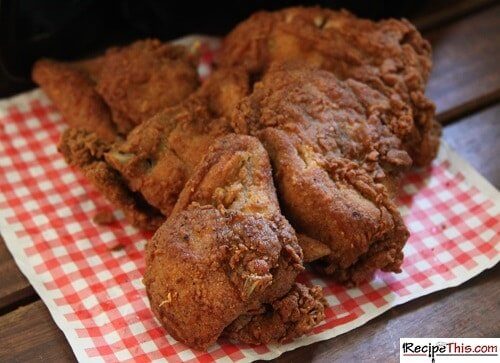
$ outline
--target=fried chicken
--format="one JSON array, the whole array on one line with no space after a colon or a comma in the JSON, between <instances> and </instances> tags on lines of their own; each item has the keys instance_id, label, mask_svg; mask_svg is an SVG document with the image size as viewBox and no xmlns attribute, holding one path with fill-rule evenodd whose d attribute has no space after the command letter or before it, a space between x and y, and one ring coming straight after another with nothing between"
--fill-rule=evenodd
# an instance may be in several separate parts
<instances>
[{"instance_id":1,"label":"fried chicken","mask_svg":"<svg viewBox=\"0 0 500 363\"><path fill-rule=\"evenodd\" d=\"M185 186L171 215L148 243L146 249L146 271L144 281L153 312L168 332L178 340L194 348L203 350L215 342L221 334L252 344L257 344L289 340L306 333L324 318L324 304L320 288L308 288L294 282L302 268L302 253L292 228L280 212L267 154L257 139L247 136L238 136L233 134L218 139L210 149Z\"/></svg>"},{"instance_id":2,"label":"fried chicken","mask_svg":"<svg viewBox=\"0 0 500 363\"><path fill-rule=\"evenodd\" d=\"M83 129L87 131L96 133L101 139L109 143L113 142L117 136L117 131L111 116L109 108L96 91L94 83L87 73L81 69L67 64L50 60L41 60L36 62L33 69L33 80L42 87L43 90L56 106L71 127Z\"/></svg>"},{"instance_id":3,"label":"fried chicken","mask_svg":"<svg viewBox=\"0 0 500 363\"><path fill-rule=\"evenodd\" d=\"M296 7L274 12L258 12L240 24L225 38L219 60L220 65L225 66L241 65L257 76L268 70L273 63L298 62L333 72L338 78L345 80L350 78L368 85L384 94L390 101L393 108L399 109L407 115L404 120L388 121L392 132L400 138L416 165L427 165L436 155L439 145L440 127L434 118L435 106L424 95L425 87L431 68L431 49L429 44L408 21L391 19L377 22L358 18L345 11L336 11L319 8L304 8Z\"/></svg>"},{"instance_id":4,"label":"fried chicken","mask_svg":"<svg viewBox=\"0 0 500 363\"><path fill-rule=\"evenodd\" d=\"M218 137L231 132L227 116L237 102L249 93L248 75L240 69L220 69L210 76L198 91L180 105L167 109L139 126L128 135L126 141L105 154L106 161L123 175L132 190L140 192L149 204L157 208L166 216L170 214L185 183L214 140Z\"/></svg>"},{"instance_id":5,"label":"fried chicken","mask_svg":"<svg viewBox=\"0 0 500 363\"><path fill-rule=\"evenodd\" d=\"M156 230L166 218L156 209L146 203L140 194L132 192L128 187L126 183L116 170L112 169L107 163L103 161L103 154L111 148L108 143L102 141L94 134L82 129L77 129L69 128L63 133L58 147L59 151L63 154L67 163L71 166L78 168L89 181L117 208L123 211L128 221L135 226L143 230Z\"/></svg>"},{"instance_id":6,"label":"fried chicken","mask_svg":"<svg viewBox=\"0 0 500 363\"><path fill-rule=\"evenodd\" d=\"M192 50L151 40L139 41L126 47L110 49L101 57L70 64L42 60L36 64L32 75L59 108L72 127L63 134L59 147L69 164L77 167L137 228L157 231L146 247L146 268L144 283L154 315L175 339L202 351L222 337L250 344L286 342L307 333L325 317L325 303L320 286L308 287L296 282L305 261L345 285L360 284L378 270L399 272L403 257L403 248L409 234L394 203L399 178L413 165L425 165L435 157L439 144L440 128L434 117L434 105L423 95L431 65L431 47L408 21L389 20L374 22L357 18L347 12L313 8L290 8L275 12L259 12L240 24L226 37L217 60L219 67L200 87Z\"/></svg>"},{"instance_id":7,"label":"fried chicken","mask_svg":"<svg viewBox=\"0 0 500 363\"><path fill-rule=\"evenodd\" d=\"M72 130L66 131L60 141L59 148L68 163L80 169L114 206L123 210L129 222L137 227L147 230L155 230L165 217L170 214L185 183L214 140L218 137L231 132L228 115L234 107L249 91L249 83L247 73L237 67L214 72L195 93L180 105L168 108L135 128L124 141L117 139L113 145L106 143L95 134L80 130ZM90 177L94 167L101 170L100 175L108 175L109 179ZM105 145L99 153L94 152L94 144Z\"/></svg>"},{"instance_id":8,"label":"fried chicken","mask_svg":"<svg viewBox=\"0 0 500 363\"><path fill-rule=\"evenodd\" d=\"M273 342L286 343L309 332L311 328L315 326L325 318L324 312L325 304L322 290L318 285L311 288L299 283L295 283L290 290L284 297L276 299L268 304L263 304L260 308L241 315L224 330L223 335L231 339L248 344L256 345Z\"/></svg>"},{"instance_id":9,"label":"fried chicken","mask_svg":"<svg viewBox=\"0 0 500 363\"><path fill-rule=\"evenodd\" d=\"M186 47L164 43L157 40L148 39L135 42L125 47L109 49L103 58L96 89L110 107L114 121L121 133L126 134L135 126L147 120L157 113L168 107L173 106L183 101L198 88L199 82L194 56Z\"/></svg>"},{"instance_id":10,"label":"fried chicken","mask_svg":"<svg viewBox=\"0 0 500 363\"><path fill-rule=\"evenodd\" d=\"M68 63L70 66L80 71L85 73L88 78L92 81L94 85L98 82L101 76L102 71L105 59L105 55L101 55L93 58L90 58Z\"/></svg>"},{"instance_id":11,"label":"fried chicken","mask_svg":"<svg viewBox=\"0 0 500 363\"><path fill-rule=\"evenodd\" d=\"M411 160L398 137L394 135L388 123L404 117L385 95L367 85L351 79L342 81L328 71L288 68L280 70L273 70L265 75L262 81L255 84L253 93L242 101L237 107L232 120L233 127L238 133L258 136L263 143L272 161L276 184L285 215L296 229L310 238L305 241L311 245L311 238L324 244L331 252L322 261L323 270L342 282L349 284L356 284L369 278L375 270L398 271L403 258L402 249L408 237L408 233L400 215L387 192L384 182L411 166Z\"/></svg>"},{"instance_id":12,"label":"fried chicken","mask_svg":"<svg viewBox=\"0 0 500 363\"><path fill-rule=\"evenodd\" d=\"M184 100L198 88L199 84L194 55L184 47L161 42L157 40L142 40L125 47L109 49L105 55L94 59L72 63L64 63L51 60L40 60L33 66L33 80L40 85L63 115L70 126L94 132L102 139L111 143L116 139L117 134L126 135L133 127L166 108L177 104Z\"/></svg>"}]
</instances>

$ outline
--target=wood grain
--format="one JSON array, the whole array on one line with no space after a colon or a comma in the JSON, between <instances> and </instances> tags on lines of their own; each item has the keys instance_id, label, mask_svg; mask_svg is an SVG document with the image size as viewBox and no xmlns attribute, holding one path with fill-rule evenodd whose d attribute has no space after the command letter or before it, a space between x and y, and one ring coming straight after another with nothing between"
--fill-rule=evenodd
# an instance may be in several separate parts
<instances>
[{"instance_id":1,"label":"wood grain","mask_svg":"<svg viewBox=\"0 0 500 363\"><path fill-rule=\"evenodd\" d=\"M37 301L0 317L0 362L72 362L76 361L72 351L65 338L63 333L59 330L42 301Z\"/></svg>"},{"instance_id":2,"label":"wood grain","mask_svg":"<svg viewBox=\"0 0 500 363\"><path fill-rule=\"evenodd\" d=\"M466 113L492 103L500 99L500 74L499 70L500 58L500 5L497 5L445 26L423 34L432 43L434 65L427 89L427 95L436 103L438 118L442 123L447 123Z\"/></svg>"},{"instance_id":3,"label":"wood grain","mask_svg":"<svg viewBox=\"0 0 500 363\"><path fill-rule=\"evenodd\" d=\"M500 103L474 114L444 128L443 137L453 148L477 170L498 189L500 189Z\"/></svg>"},{"instance_id":4,"label":"wood grain","mask_svg":"<svg viewBox=\"0 0 500 363\"><path fill-rule=\"evenodd\" d=\"M496 266L494 269L484 272L479 276L458 287L441 291L409 302L391 310L371 321L361 327L328 341L321 342L286 353L279 357L276 362L395 362L399 362L399 337L497 337L500 333L500 283L500 266Z\"/></svg>"},{"instance_id":5,"label":"wood grain","mask_svg":"<svg viewBox=\"0 0 500 363\"><path fill-rule=\"evenodd\" d=\"M438 26L443 26L444 24L452 21L494 4L498 0L435 0L425 2L410 19L417 27L421 31L425 31Z\"/></svg>"},{"instance_id":6,"label":"wood grain","mask_svg":"<svg viewBox=\"0 0 500 363\"><path fill-rule=\"evenodd\" d=\"M7 249L0 235L0 276L2 276L2 282L0 285L0 310L15 302L36 294L27 280L18 268L11 254Z\"/></svg>"}]
</instances>

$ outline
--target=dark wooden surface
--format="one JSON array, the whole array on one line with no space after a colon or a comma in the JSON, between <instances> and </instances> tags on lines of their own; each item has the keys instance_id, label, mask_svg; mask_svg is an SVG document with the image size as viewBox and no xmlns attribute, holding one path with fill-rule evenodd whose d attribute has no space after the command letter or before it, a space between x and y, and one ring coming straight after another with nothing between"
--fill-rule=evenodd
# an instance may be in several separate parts
<instances>
[{"instance_id":1,"label":"dark wooden surface","mask_svg":"<svg viewBox=\"0 0 500 363\"><path fill-rule=\"evenodd\" d=\"M454 123L444 128L444 138L451 147L456 150L488 180L498 189L500 189L500 103L486 108Z\"/></svg>"},{"instance_id":2,"label":"dark wooden surface","mask_svg":"<svg viewBox=\"0 0 500 363\"><path fill-rule=\"evenodd\" d=\"M0 310L18 301L28 297L34 294L34 290L19 270L6 246L0 236L0 276L2 276L2 282L0 285Z\"/></svg>"},{"instance_id":3,"label":"dark wooden surface","mask_svg":"<svg viewBox=\"0 0 500 363\"><path fill-rule=\"evenodd\" d=\"M424 32L430 29L441 26L449 22L451 22L473 12L490 7L494 3L499 2L496 0L437 0L425 2L410 19L417 27L420 31Z\"/></svg>"},{"instance_id":4,"label":"dark wooden surface","mask_svg":"<svg viewBox=\"0 0 500 363\"><path fill-rule=\"evenodd\" d=\"M71 362L76 361L73 353L62 332L57 327L53 321L45 305L40 300L17 309L0 317L0 362Z\"/></svg>"},{"instance_id":5,"label":"dark wooden surface","mask_svg":"<svg viewBox=\"0 0 500 363\"><path fill-rule=\"evenodd\" d=\"M496 5L442 27L430 31L425 34L433 45L434 65L431 77L428 84L427 95L436 103L438 118L442 123L448 123L464 114L491 103L495 103L500 97L500 74L499 70L500 56L500 5Z\"/></svg>"},{"instance_id":6,"label":"dark wooden surface","mask_svg":"<svg viewBox=\"0 0 500 363\"><path fill-rule=\"evenodd\" d=\"M443 137L461 156L467 160L496 187L500 187L500 7L499 1L481 0L477 1L465 0L459 1L441 0L433 7L428 5L415 17L415 21L434 46L434 68L429 84L427 94L437 103L438 117L445 124ZM500 336L500 267L498 266L458 287L435 293L394 308L357 329L325 342L321 342L286 353L276 360L281 362L300 361L372 361L389 362L398 360L399 338L407 336L472 336L477 337ZM17 267L4 244L0 241L0 274L2 278L0 286L0 362L17 361L75 361L74 356L62 333L53 322L48 311Z\"/></svg>"},{"instance_id":7,"label":"dark wooden surface","mask_svg":"<svg viewBox=\"0 0 500 363\"><path fill-rule=\"evenodd\" d=\"M458 287L441 291L412 301L392 309L364 325L352 331L330 340L313 344L284 354L278 358L276 362L298 362L302 361L327 362L335 361L342 362L399 362L399 338L404 337L498 337L500 333L500 286L499 282L500 274L500 265L492 269Z\"/></svg>"}]
</instances>

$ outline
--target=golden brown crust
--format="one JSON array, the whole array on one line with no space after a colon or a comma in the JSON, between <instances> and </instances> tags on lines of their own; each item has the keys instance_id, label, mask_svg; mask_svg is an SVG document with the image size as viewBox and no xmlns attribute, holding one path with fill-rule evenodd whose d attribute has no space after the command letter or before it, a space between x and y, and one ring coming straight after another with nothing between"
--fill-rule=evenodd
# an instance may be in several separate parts
<instances>
[{"instance_id":1,"label":"golden brown crust","mask_svg":"<svg viewBox=\"0 0 500 363\"><path fill-rule=\"evenodd\" d=\"M127 47L111 49L102 57L66 65L49 61L38 62L32 73L74 127L63 134L59 147L69 164L77 167L138 228L154 230L169 216L146 246L146 269L144 282L154 315L173 337L196 349L205 349L221 336L251 344L283 343L307 333L324 318L325 303L320 286L310 288L295 282L306 261L345 284L358 284L371 277L375 270L399 272L408 232L392 199L399 178L412 164L425 165L437 154L440 129L434 118L434 105L423 95L431 66L429 45L408 21L389 20L377 22L359 19L346 12L314 8L291 8L273 13L260 12L241 24L225 39L217 70L199 88L195 66L187 49L153 40L138 41ZM284 213L298 231L298 235L281 213L271 171L271 163Z\"/></svg>"},{"instance_id":2,"label":"golden brown crust","mask_svg":"<svg viewBox=\"0 0 500 363\"><path fill-rule=\"evenodd\" d=\"M140 192L149 203L159 209L166 217L170 214L186 181L215 139L232 131L225 115L235 103L248 93L248 79L246 73L236 69L225 69L214 73L194 95L180 105L165 110L134 129L128 136L125 142L121 143L106 154L106 161L122 174L132 190Z\"/></svg>"},{"instance_id":3,"label":"golden brown crust","mask_svg":"<svg viewBox=\"0 0 500 363\"><path fill-rule=\"evenodd\" d=\"M77 62L65 63L49 60L39 60L33 67L33 80L40 85L61 112L71 127L80 128L97 133L100 138L109 142L113 142L117 134L125 135L136 125L141 123L163 109L177 104L184 100L199 87L195 55L183 46L164 43L157 40L145 39L124 47L109 49L105 55Z\"/></svg>"},{"instance_id":4,"label":"golden brown crust","mask_svg":"<svg viewBox=\"0 0 500 363\"><path fill-rule=\"evenodd\" d=\"M376 269L398 271L402 258L402 248L407 238L408 233L398 212L383 184L384 180L391 178L409 167L411 160L387 123L407 117L393 108L390 101L381 93L353 80L341 81L328 71L286 68L267 73L263 80L255 85L253 94L239 104L232 120L235 131L258 136L266 147L272 162L278 190L285 214L298 231L326 244L331 251L324 270L346 283L358 283L370 277ZM365 263L362 256L374 256L375 249L380 250L376 257Z\"/></svg>"},{"instance_id":5,"label":"golden brown crust","mask_svg":"<svg viewBox=\"0 0 500 363\"><path fill-rule=\"evenodd\" d=\"M303 258L305 263L313 262L322 258L328 256L332 253L331 249L325 244L302 233L297 233L297 237L299 245L300 245L303 252L304 257Z\"/></svg>"},{"instance_id":6,"label":"golden brown crust","mask_svg":"<svg viewBox=\"0 0 500 363\"><path fill-rule=\"evenodd\" d=\"M194 202L204 205L206 204L251 214L258 214L268 218L281 214L273 182L269 160L267 154L258 140L249 136L238 136L231 134L218 139L200 164L179 196L173 214L181 211Z\"/></svg>"},{"instance_id":7,"label":"golden brown crust","mask_svg":"<svg viewBox=\"0 0 500 363\"><path fill-rule=\"evenodd\" d=\"M394 107L393 103L382 93L362 83L352 80L342 81L329 72L303 67L285 66L274 69L267 73L261 82L256 83L252 94L241 101L233 113L231 124L238 133L256 135L267 129L278 129L284 132L290 143L300 146L299 154L300 158L307 158L309 153L318 153L327 158L345 158L360 164L366 172L378 182L382 182L388 177L396 176L409 169L412 162L401 141L393 132L391 125L411 122L406 111Z\"/></svg>"},{"instance_id":8,"label":"golden brown crust","mask_svg":"<svg viewBox=\"0 0 500 363\"><path fill-rule=\"evenodd\" d=\"M398 271L403 256L401 251L408 237L408 233L396 208L388 196L382 184L378 184L357 164L347 159L324 158L319 154L310 154L305 158L301 157L296 145L290 142L289 136L276 129L267 129L262 133L261 138L273 162L277 185L283 205L284 213L298 231L326 244L331 251L324 271L335 276L339 281L349 284L356 284L370 278L375 270L380 269ZM379 259L378 264L358 266L358 261L374 247L378 241L386 241L386 259Z\"/></svg>"},{"instance_id":9,"label":"golden brown crust","mask_svg":"<svg viewBox=\"0 0 500 363\"><path fill-rule=\"evenodd\" d=\"M136 125L140 124L165 108L178 104L185 99L198 88L199 82L194 58L184 46L172 45L152 39L147 39L135 42L125 47L109 49L103 58L98 77L96 90L104 99L111 109L113 118L121 133L126 134ZM90 71L97 72L95 67L90 67Z\"/></svg>"},{"instance_id":10,"label":"golden brown crust","mask_svg":"<svg viewBox=\"0 0 500 363\"><path fill-rule=\"evenodd\" d=\"M141 193L150 204L161 210L164 215L168 216L176 202L177 198L189 176L216 137L229 133L229 125L224 118L212 119L204 104L195 100L160 113L136 128L128 135L127 140L106 154L106 161L126 179L131 189Z\"/></svg>"},{"instance_id":11,"label":"golden brown crust","mask_svg":"<svg viewBox=\"0 0 500 363\"><path fill-rule=\"evenodd\" d=\"M241 315L226 328L223 335L234 340L253 345L266 344L275 342L286 343L294 339L310 332L319 322L323 321L325 317L324 310L326 305L321 288L317 286L309 288L299 283L295 283L288 293L283 297L275 300L269 304L263 304L260 308Z\"/></svg>"},{"instance_id":12,"label":"golden brown crust","mask_svg":"<svg viewBox=\"0 0 500 363\"><path fill-rule=\"evenodd\" d=\"M156 230L165 219L157 210L145 202L141 196L131 191L119 174L103 161L103 155L110 147L97 138L95 134L79 129L67 129L62 136L58 148L65 158L66 162L70 165L79 169L92 184L115 206L123 211L128 221L135 226L143 230Z\"/></svg>"},{"instance_id":13,"label":"golden brown crust","mask_svg":"<svg viewBox=\"0 0 500 363\"><path fill-rule=\"evenodd\" d=\"M408 21L391 19L377 22L358 18L345 11L335 11L319 8L304 8L296 7L274 12L258 12L240 24L225 38L219 61L222 66L242 65L251 72L259 74L269 69L273 63L299 62L332 72L342 80L351 78L366 84L386 95L397 108L406 108L411 121L400 124L391 124L392 131L401 139L417 165L425 165L435 157L439 144L440 128L434 117L434 104L425 97L424 92L431 66L431 49L429 44Z\"/></svg>"},{"instance_id":14,"label":"golden brown crust","mask_svg":"<svg viewBox=\"0 0 500 363\"><path fill-rule=\"evenodd\" d=\"M89 79L91 79L95 86L99 79L100 79L105 57L104 55L77 61L69 63L67 64L80 71L85 73Z\"/></svg>"},{"instance_id":15,"label":"golden brown crust","mask_svg":"<svg viewBox=\"0 0 500 363\"><path fill-rule=\"evenodd\" d=\"M85 72L66 64L50 60L38 60L33 67L33 80L38 84L57 107L71 127L80 128L84 129L90 132L94 132L101 138L111 144L115 140L117 133L108 107L94 89L94 83Z\"/></svg>"},{"instance_id":16,"label":"golden brown crust","mask_svg":"<svg viewBox=\"0 0 500 363\"><path fill-rule=\"evenodd\" d=\"M153 311L164 327L177 339L196 349L205 349L215 341L227 326L241 315L259 308L264 303L271 304L289 291L302 267L302 255L293 230L280 213L274 189L268 157L258 140L247 136L228 135L218 140L211 148L186 185L172 214L147 245L146 272L144 280ZM302 334L313 328L305 328L295 331ZM282 335L275 333L272 338L280 339ZM264 196L267 203L261 202Z\"/></svg>"},{"instance_id":17,"label":"golden brown crust","mask_svg":"<svg viewBox=\"0 0 500 363\"><path fill-rule=\"evenodd\" d=\"M104 193L107 199L120 208L126 208L125 213L130 222L142 229L153 230L157 228L161 220L158 210L164 215L169 215L185 182L214 140L219 136L229 133L231 129L226 117L238 101L249 92L249 83L247 73L240 69L232 68L215 72L193 96L180 105L168 108L143 124L136 127L124 141L114 134L112 138L101 138L102 133L93 133L94 127L89 123L86 128L77 123L71 123L77 128L85 129L89 135L80 130L67 132L61 141L61 147L68 161L75 158L74 153L78 150L87 151L89 138L109 141L101 155L83 163L81 159L71 163L83 171L96 187ZM57 64L57 66L82 78L90 73L94 79L99 79L101 72L101 60L96 59L70 65ZM73 113L77 96L73 98L61 95L60 105L67 107ZM90 89L93 99L107 114L109 121L109 110L96 93ZM99 109L90 105L88 109L91 116L99 115ZM53 82L55 75L59 77L64 73L57 69L49 78ZM140 211L133 205L134 201L140 204ZM81 88L74 86L73 91L82 92ZM152 214L147 219L148 207ZM61 80L63 88L69 85ZM90 78L86 78L86 82L91 83Z\"/></svg>"}]
</instances>

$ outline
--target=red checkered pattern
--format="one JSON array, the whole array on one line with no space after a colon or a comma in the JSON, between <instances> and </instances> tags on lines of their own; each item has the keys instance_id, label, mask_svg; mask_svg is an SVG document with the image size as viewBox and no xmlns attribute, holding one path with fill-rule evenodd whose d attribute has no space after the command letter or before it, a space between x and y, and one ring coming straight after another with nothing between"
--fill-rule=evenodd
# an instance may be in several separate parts
<instances>
[{"instance_id":1,"label":"red checkered pattern","mask_svg":"<svg viewBox=\"0 0 500 363\"><path fill-rule=\"evenodd\" d=\"M324 278L307 273L300 276L300 281L322 285L329 304L326 320L309 335L289 344L253 347L221 342L206 353L194 351L176 341L161 328L151 313L141 279L144 268L143 251L147 236L128 225L118 212L117 222L110 226L97 226L91 220L97 211L113 210L97 191L78 173L68 167L55 147L65 123L41 91L37 90L0 103L0 224L2 235L18 264L48 307L57 324L65 333L79 361L150 361L158 358L173 361L248 361L273 358L288 350L317 341L330 338L356 327L396 305L434 291L459 284L497 263L500 258L500 199L497 191L474 173L443 146L440 158L430 167L412 173L406 177L399 203L412 234L405 249L406 257L401 274L378 273L372 281L357 288L347 289ZM200 67L201 73L208 74L211 55L207 52Z\"/></svg>"}]
</instances>

